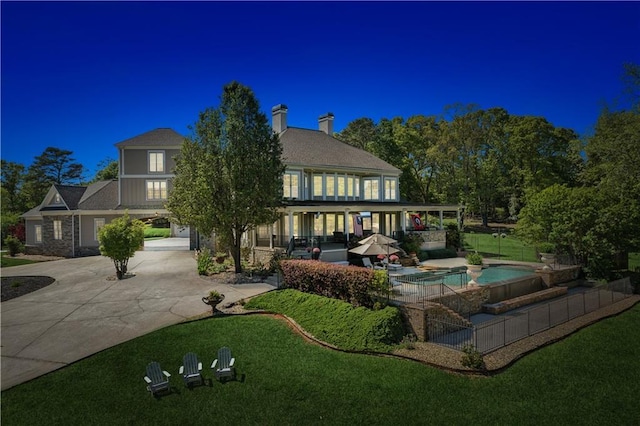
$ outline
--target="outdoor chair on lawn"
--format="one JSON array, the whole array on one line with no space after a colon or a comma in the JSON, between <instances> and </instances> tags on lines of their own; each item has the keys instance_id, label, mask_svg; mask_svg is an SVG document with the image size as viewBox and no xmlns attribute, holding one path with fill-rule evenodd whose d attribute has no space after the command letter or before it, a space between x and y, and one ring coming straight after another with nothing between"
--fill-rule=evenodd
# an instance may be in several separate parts
<instances>
[{"instance_id":1,"label":"outdoor chair on lawn","mask_svg":"<svg viewBox=\"0 0 640 426\"><path fill-rule=\"evenodd\" d=\"M214 360L211 366L215 373L215 376L218 380L229 377L235 380L235 366L234 368L235 358L231 357L231 352L228 347L224 347L218 350L218 358Z\"/></svg>"},{"instance_id":2,"label":"outdoor chair on lawn","mask_svg":"<svg viewBox=\"0 0 640 426\"><path fill-rule=\"evenodd\" d=\"M179 373L182 376L186 386L188 387L195 383L199 383L201 386L204 382L204 380L201 372L202 370L202 363L198 359L196 354L189 352L183 358L183 365L180 366Z\"/></svg>"},{"instance_id":3,"label":"outdoor chair on lawn","mask_svg":"<svg viewBox=\"0 0 640 426\"><path fill-rule=\"evenodd\" d=\"M147 384L147 390L151 392L153 396L160 392L165 391L170 391L169 382L170 373L161 369L159 362L152 362L147 365L146 370L146 375L144 379Z\"/></svg>"}]
</instances>

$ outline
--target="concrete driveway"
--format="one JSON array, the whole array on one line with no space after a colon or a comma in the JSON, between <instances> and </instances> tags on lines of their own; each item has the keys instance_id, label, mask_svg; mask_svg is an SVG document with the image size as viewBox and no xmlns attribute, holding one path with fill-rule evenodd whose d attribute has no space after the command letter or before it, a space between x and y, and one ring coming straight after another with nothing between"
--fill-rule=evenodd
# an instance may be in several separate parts
<instances>
[{"instance_id":1,"label":"concrete driveway","mask_svg":"<svg viewBox=\"0 0 640 426\"><path fill-rule=\"evenodd\" d=\"M268 291L275 288L267 284L222 285L213 283L198 276L192 251L139 251L129 261L128 270L136 276L119 281L115 279L115 269L111 260L101 256L70 259L19 266L2 269L2 276L45 275L57 280L49 286L21 297L1 303L1 390L6 389L67 365L102 350L166 326L178 323L211 311L200 299L213 289L225 294L225 304Z\"/></svg>"}]
</instances>

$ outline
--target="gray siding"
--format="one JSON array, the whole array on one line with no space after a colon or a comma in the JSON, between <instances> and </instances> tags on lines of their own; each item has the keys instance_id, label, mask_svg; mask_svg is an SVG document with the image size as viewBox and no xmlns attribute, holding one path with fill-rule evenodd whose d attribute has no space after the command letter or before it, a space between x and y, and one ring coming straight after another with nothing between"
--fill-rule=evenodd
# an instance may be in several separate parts
<instances>
[{"instance_id":1,"label":"gray siding","mask_svg":"<svg viewBox=\"0 0 640 426\"><path fill-rule=\"evenodd\" d=\"M43 242L37 243L35 240L35 228L37 224L42 226L43 222L42 220L37 220L27 219L25 222L26 241L26 245L37 245L41 246Z\"/></svg>"},{"instance_id":2,"label":"gray siding","mask_svg":"<svg viewBox=\"0 0 640 426\"><path fill-rule=\"evenodd\" d=\"M149 174L148 169L148 151L165 151L165 172L162 174L167 174L172 173L172 171L175 167L175 160L172 158L179 154L180 150L178 149L126 149L123 151L124 163L124 171L125 175L134 175Z\"/></svg>"},{"instance_id":3,"label":"gray siding","mask_svg":"<svg viewBox=\"0 0 640 426\"><path fill-rule=\"evenodd\" d=\"M114 215L110 216L106 215L82 215L80 219L80 245L83 247L99 247L99 242L94 239L94 218L105 218L105 224L110 223L114 219L121 215Z\"/></svg>"},{"instance_id":4,"label":"gray siding","mask_svg":"<svg viewBox=\"0 0 640 426\"><path fill-rule=\"evenodd\" d=\"M163 207L167 200L158 201L160 200L154 200L146 201L146 180L154 179L152 175L148 178L123 178L120 180L121 190L121 205L124 207L138 207L142 208L151 207ZM168 179L167 188L167 194L172 190L172 183L170 179Z\"/></svg>"}]
</instances>

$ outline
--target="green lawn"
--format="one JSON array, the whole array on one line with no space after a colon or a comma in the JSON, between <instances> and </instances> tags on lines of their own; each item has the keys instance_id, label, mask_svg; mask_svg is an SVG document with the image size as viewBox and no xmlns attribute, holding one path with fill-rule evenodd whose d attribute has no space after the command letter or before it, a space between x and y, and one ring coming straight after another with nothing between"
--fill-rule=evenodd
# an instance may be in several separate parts
<instances>
[{"instance_id":1,"label":"green lawn","mask_svg":"<svg viewBox=\"0 0 640 426\"><path fill-rule=\"evenodd\" d=\"M640 253L630 253L628 258L629 264L629 270L634 271L639 270L640 272Z\"/></svg>"},{"instance_id":2,"label":"green lawn","mask_svg":"<svg viewBox=\"0 0 640 426\"><path fill-rule=\"evenodd\" d=\"M170 228L153 228L150 226L145 226L144 231L144 238L147 239L153 239L166 238L170 236Z\"/></svg>"},{"instance_id":3,"label":"green lawn","mask_svg":"<svg viewBox=\"0 0 640 426\"><path fill-rule=\"evenodd\" d=\"M281 321L263 316L238 316L214 318L172 326L122 344L45 376L3 392L1 420L3 424L167 424L444 424L549 425L576 424L636 424L640 414L638 391L640 340L637 335L640 319L640 305L620 315L606 320L578 332L564 340L527 356L503 373L490 378L474 378L447 373L412 361L337 352L306 342ZM195 351L208 368L218 348L226 344L233 350L240 380L187 390L177 373L184 352ZM154 359L172 374L173 393L157 400L147 393L142 379L146 363ZM207 367L206 378L213 377Z\"/></svg>"},{"instance_id":4,"label":"green lawn","mask_svg":"<svg viewBox=\"0 0 640 426\"><path fill-rule=\"evenodd\" d=\"M17 258L13 258L8 255L3 254L0 258L0 265L2 268L21 265L29 264L33 263L37 263L37 262L30 260Z\"/></svg>"},{"instance_id":5,"label":"green lawn","mask_svg":"<svg viewBox=\"0 0 640 426\"><path fill-rule=\"evenodd\" d=\"M535 247L527 245L508 232L504 232L506 237L495 237L491 234L479 233L464 233L464 245L467 250L475 250L483 254L485 257L498 258L505 260L510 260L534 262L539 261L536 255Z\"/></svg>"}]
</instances>

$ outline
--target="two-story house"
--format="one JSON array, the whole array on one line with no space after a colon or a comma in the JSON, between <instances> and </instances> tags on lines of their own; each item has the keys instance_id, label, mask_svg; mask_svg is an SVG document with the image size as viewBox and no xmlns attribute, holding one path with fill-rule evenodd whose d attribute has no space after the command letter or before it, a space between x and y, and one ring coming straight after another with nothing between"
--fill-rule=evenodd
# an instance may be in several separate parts
<instances>
[{"instance_id":1,"label":"two-story house","mask_svg":"<svg viewBox=\"0 0 640 426\"><path fill-rule=\"evenodd\" d=\"M142 218L167 217L169 212L164 207L171 185L172 171L175 165L174 158L179 152L184 137L171 129L160 128L123 141L116 144L118 151L119 180L103 181L84 186L53 185L41 204L22 215L25 220L26 236L26 252L72 257L99 253L98 230L115 218L121 216L127 211L131 217ZM182 232L184 237L189 235L177 227L172 229L174 235Z\"/></svg>"},{"instance_id":2,"label":"two-story house","mask_svg":"<svg viewBox=\"0 0 640 426\"><path fill-rule=\"evenodd\" d=\"M286 167L283 183L284 206L281 210L280 219L273 224L258 227L254 242L257 248L287 247L292 238L307 240L312 239L326 243L322 259L329 261L347 260L347 250L342 243L351 235L381 233L390 236L397 236L400 230L406 232L412 228L410 217L411 212L439 214L441 229L444 212L455 212L459 220L462 207L457 205L424 205L402 202L399 193L400 170L370 153L340 141L333 137L333 114L329 113L319 117L318 131L287 126L287 106L279 105L272 108L272 129L279 134L283 149L283 161ZM424 240L423 248L432 249L445 247L446 233L441 230L420 232Z\"/></svg>"},{"instance_id":3,"label":"two-story house","mask_svg":"<svg viewBox=\"0 0 640 426\"><path fill-rule=\"evenodd\" d=\"M273 129L280 137L286 169L283 179L283 204L280 217L275 223L259 226L246 242L257 251L271 252L275 247L288 247L293 239L320 241L324 243L323 260L338 261L348 259L345 243L351 236L378 232L391 236L411 230L410 213L437 213L440 217L440 229L444 212L455 212L460 217L462 205L422 205L403 202L399 194L400 170L368 152L339 141L333 137L333 113L320 116L318 131L287 126L287 106L279 105L272 108ZM127 210L132 218L169 217L165 204L171 189L175 158L179 153L184 137L171 129L160 128L117 143L119 171L119 180L98 182L87 186L53 185L41 204L23 215L26 224L27 252L71 257L98 253L98 230ZM444 248L446 234L441 230L429 230L421 233L425 248ZM191 236L191 249L199 246L197 231L174 227L172 235Z\"/></svg>"}]
</instances>

